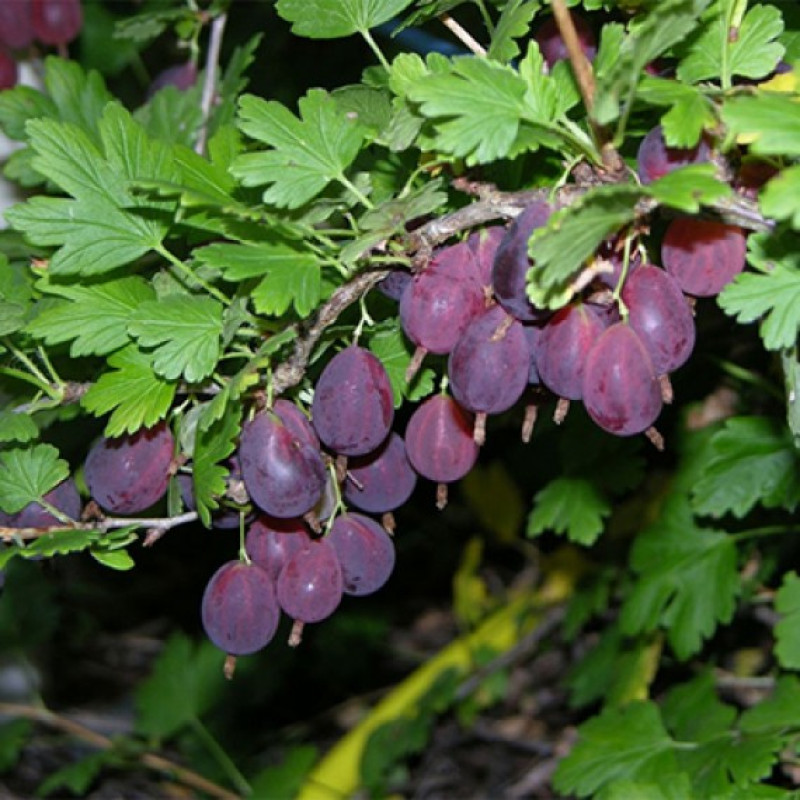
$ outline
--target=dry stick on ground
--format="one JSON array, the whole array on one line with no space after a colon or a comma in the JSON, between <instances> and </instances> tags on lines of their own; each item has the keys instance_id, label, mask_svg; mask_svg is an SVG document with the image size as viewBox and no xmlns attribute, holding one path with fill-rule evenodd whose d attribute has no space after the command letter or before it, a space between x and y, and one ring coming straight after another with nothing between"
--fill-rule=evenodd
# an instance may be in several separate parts
<instances>
[{"instance_id":1,"label":"dry stick on ground","mask_svg":"<svg viewBox=\"0 0 800 800\"><path fill-rule=\"evenodd\" d=\"M44 724L51 728L61 731L103 751L113 751L116 746L113 740L61 715L55 713L45 708L20 704L0 703L0 715L27 719ZM163 757L150 753L144 753L137 757L138 761L147 768L169 776L187 786L221 800L240 800L240 795L231 792L190 769L177 764Z\"/></svg>"}]
</instances>

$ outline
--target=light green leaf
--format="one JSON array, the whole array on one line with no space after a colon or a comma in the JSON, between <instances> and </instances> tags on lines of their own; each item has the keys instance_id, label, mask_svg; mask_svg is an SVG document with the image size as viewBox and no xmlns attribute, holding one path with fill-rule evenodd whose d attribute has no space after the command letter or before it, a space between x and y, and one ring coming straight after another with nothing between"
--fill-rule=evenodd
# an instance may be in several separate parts
<instances>
[{"instance_id":1,"label":"light green leaf","mask_svg":"<svg viewBox=\"0 0 800 800\"><path fill-rule=\"evenodd\" d=\"M704 639L713 633L718 622L726 623L731 620L740 588L735 540L724 533L695 525L689 506L681 499L670 503L657 521L635 539L630 564L639 577L622 609L621 624L623 631L630 635L654 630L658 626L666 628L669 641L678 658L684 660L700 648Z\"/></svg>"},{"instance_id":2,"label":"light green leaf","mask_svg":"<svg viewBox=\"0 0 800 800\"><path fill-rule=\"evenodd\" d=\"M110 550L98 547L94 547L89 550L90 555L99 563L104 566L119 571L127 571L135 566L135 562L126 549L122 549Z\"/></svg>"},{"instance_id":3,"label":"light green leaf","mask_svg":"<svg viewBox=\"0 0 800 800\"><path fill-rule=\"evenodd\" d=\"M8 409L0 411L0 442L15 442L24 443L36 438L39 432L36 424L30 416L22 413L16 413Z\"/></svg>"},{"instance_id":4,"label":"light green leaf","mask_svg":"<svg viewBox=\"0 0 800 800\"><path fill-rule=\"evenodd\" d=\"M685 774L678 774L670 777L669 783L665 784L661 780L651 783L645 783L637 781L622 780L614 781L603 794L601 800L649 800L701 800L693 797L689 776Z\"/></svg>"},{"instance_id":5,"label":"light green leaf","mask_svg":"<svg viewBox=\"0 0 800 800\"><path fill-rule=\"evenodd\" d=\"M86 70L75 60L65 59L51 55L44 59L44 85L47 93L57 108L57 117L62 121L76 126L89 135L93 141L99 142L98 126L106 105L114 99L106 87L100 73L94 70Z\"/></svg>"},{"instance_id":6,"label":"light green leaf","mask_svg":"<svg viewBox=\"0 0 800 800\"><path fill-rule=\"evenodd\" d=\"M789 431L769 417L735 417L726 421L724 427L713 435L708 443L702 470L692 490L692 506L697 513L719 517L730 512L740 519L758 503L767 508L783 507L791 512L800 501L800 456L795 449Z\"/></svg>"},{"instance_id":7,"label":"light green leaf","mask_svg":"<svg viewBox=\"0 0 800 800\"><path fill-rule=\"evenodd\" d=\"M44 495L69 476L69 464L59 457L58 449L49 444L37 444L27 448L6 450L0 454L0 509L11 514L18 512L30 503L40 501Z\"/></svg>"},{"instance_id":8,"label":"light green leaf","mask_svg":"<svg viewBox=\"0 0 800 800\"><path fill-rule=\"evenodd\" d=\"M714 107L707 97L698 92L691 95L687 94L677 101L661 119L661 123L666 143L671 147L692 148L698 144L705 128L712 127L715 121Z\"/></svg>"},{"instance_id":9,"label":"light green leaf","mask_svg":"<svg viewBox=\"0 0 800 800\"><path fill-rule=\"evenodd\" d=\"M662 205L690 213L697 213L702 204L710 204L723 198L729 197L732 193L730 186L717 179L715 167L711 164L698 164L686 166L668 173L647 186L645 190Z\"/></svg>"},{"instance_id":10,"label":"light green leaf","mask_svg":"<svg viewBox=\"0 0 800 800\"><path fill-rule=\"evenodd\" d=\"M372 28L390 20L412 4L413 0L278 0L277 7L278 14L284 19L292 24L292 32L297 35L315 39L343 38L357 32L365 32Z\"/></svg>"},{"instance_id":11,"label":"light green leaf","mask_svg":"<svg viewBox=\"0 0 800 800\"><path fill-rule=\"evenodd\" d=\"M774 651L780 665L785 669L800 670L800 579L795 571L785 574L782 586L777 592L775 600L775 609L781 616L780 621L775 625L774 630L776 641Z\"/></svg>"},{"instance_id":12,"label":"light green leaf","mask_svg":"<svg viewBox=\"0 0 800 800\"><path fill-rule=\"evenodd\" d=\"M27 127L34 156L32 164L37 171L72 195L75 199L36 197L9 210L5 216L15 227L24 232L33 243L60 247L50 262L50 273L92 275L108 271L134 260L159 244L167 230L166 216L162 213L169 208L167 204L133 196L127 189L128 180L154 178L168 179L175 174L165 145L148 141L142 130L118 103L108 103L99 124L100 135L105 152L75 125L42 119L29 122ZM136 207L147 210L147 217L127 209Z\"/></svg>"},{"instance_id":13,"label":"light green leaf","mask_svg":"<svg viewBox=\"0 0 800 800\"><path fill-rule=\"evenodd\" d=\"M182 376L189 382L198 382L212 373L219 359L222 328L222 304L211 298L175 294L140 304L129 322L129 333L138 339L140 346L154 349L152 366L158 374L168 379L176 379Z\"/></svg>"},{"instance_id":14,"label":"light green leaf","mask_svg":"<svg viewBox=\"0 0 800 800\"><path fill-rule=\"evenodd\" d=\"M330 182L344 177L344 172L359 153L366 131L357 121L350 119L340 111L332 97L322 90L312 89L299 102L299 119L280 103L245 94L240 100L238 125L245 134L269 146L271 150L243 154L234 160L231 171L246 186L270 185L263 196L265 202L288 208L297 208L321 192Z\"/></svg>"},{"instance_id":15,"label":"light green leaf","mask_svg":"<svg viewBox=\"0 0 800 800\"><path fill-rule=\"evenodd\" d=\"M534 16L541 6L540 0L511 0L504 7L496 24L488 50L487 56L491 59L506 63L517 57L521 49L515 40L529 35L531 22Z\"/></svg>"},{"instance_id":16,"label":"light green leaf","mask_svg":"<svg viewBox=\"0 0 800 800\"><path fill-rule=\"evenodd\" d=\"M642 195L643 189L627 185L592 188L581 199L552 215L546 225L536 230L530 241L528 251L535 264L528 274L530 298L538 305L551 299L565 288L570 279L580 270L584 262L592 256L603 239L634 218L634 207Z\"/></svg>"},{"instance_id":17,"label":"light green leaf","mask_svg":"<svg viewBox=\"0 0 800 800\"><path fill-rule=\"evenodd\" d=\"M793 166L785 169L776 177L769 181L761 192L760 205L763 212L766 216L777 219L788 219L793 228L800 229L800 166Z\"/></svg>"},{"instance_id":18,"label":"light green leaf","mask_svg":"<svg viewBox=\"0 0 800 800\"><path fill-rule=\"evenodd\" d=\"M728 314L742 324L760 320L760 334L768 351L791 347L795 344L800 328L800 270L793 269L777 262L772 269L761 274L744 272L737 276L733 282L727 285L717 299L719 306Z\"/></svg>"},{"instance_id":19,"label":"light green leaf","mask_svg":"<svg viewBox=\"0 0 800 800\"><path fill-rule=\"evenodd\" d=\"M40 245L61 246L50 261L49 268L53 275L67 275L80 274L89 276L106 272L135 260L160 243L162 237L154 235L141 218L120 210L101 200L73 200L40 196L13 207L5 213L6 219L17 229L23 231L32 242Z\"/></svg>"},{"instance_id":20,"label":"light green leaf","mask_svg":"<svg viewBox=\"0 0 800 800\"><path fill-rule=\"evenodd\" d=\"M760 93L753 95L731 97L723 106L721 111L722 119L733 136L749 145L750 152L759 155L777 155L800 156L800 105L791 94L783 95L771 93Z\"/></svg>"},{"instance_id":21,"label":"light green leaf","mask_svg":"<svg viewBox=\"0 0 800 800\"><path fill-rule=\"evenodd\" d=\"M735 75L751 78L760 78L772 71L785 52L783 46L774 40L783 32L783 24L780 11L773 6L755 5L747 12L737 30L735 38L731 36L729 14L730 2L716 2L705 17L703 27L699 34L689 37L684 48L684 54L677 68L677 77L687 84L721 77L723 84L729 84L730 78Z\"/></svg>"},{"instance_id":22,"label":"light green leaf","mask_svg":"<svg viewBox=\"0 0 800 800\"><path fill-rule=\"evenodd\" d=\"M167 381L154 373L150 358L138 350L133 344L109 356L108 363L113 371L103 373L81 399L82 406L91 413L100 416L112 411L104 432L106 436L112 437L134 432L143 427L151 427L166 416L172 403L176 389L175 382Z\"/></svg>"},{"instance_id":23,"label":"light green leaf","mask_svg":"<svg viewBox=\"0 0 800 800\"><path fill-rule=\"evenodd\" d=\"M41 287L46 292L64 297L66 301L48 305L30 321L26 329L29 334L52 345L72 340L70 355L74 358L87 355L104 355L120 348L130 342L126 326L133 313L142 302L154 299L154 293L150 285L140 277L128 277L117 280L83 286L74 286L49 283Z\"/></svg>"},{"instance_id":24,"label":"light green leaf","mask_svg":"<svg viewBox=\"0 0 800 800\"><path fill-rule=\"evenodd\" d=\"M657 706L651 702L635 702L620 708L607 709L578 728L578 740L568 755L559 763L554 776L554 785L557 792L582 797L594 796L599 789L621 779L642 781L655 780L660 784L669 783L677 771L672 741L663 725Z\"/></svg>"},{"instance_id":25,"label":"light green leaf","mask_svg":"<svg viewBox=\"0 0 800 800\"><path fill-rule=\"evenodd\" d=\"M528 520L527 532L530 537L551 530L559 534L566 534L569 540L587 546L593 544L604 530L604 520L611 512L611 504L596 484L587 478L575 477L560 477L552 481L535 495L533 510Z\"/></svg>"},{"instance_id":26,"label":"light green leaf","mask_svg":"<svg viewBox=\"0 0 800 800\"><path fill-rule=\"evenodd\" d=\"M420 112L433 123L436 129L436 147L443 152L466 158L468 164L487 163L509 155L525 113L526 83L513 68L492 61L465 56L453 58L449 73L434 73L423 76L408 87L408 95L412 101L420 103Z\"/></svg>"},{"instance_id":27,"label":"light green leaf","mask_svg":"<svg viewBox=\"0 0 800 800\"><path fill-rule=\"evenodd\" d=\"M613 53L616 57L612 66L599 75L593 114L599 123L608 124L619 116L623 107L629 106L633 98L636 85L643 73L644 67L681 40L696 26L699 16L710 0L661 0L657 4L653 4L642 21L628 32L620 47Z\"/></svg>"},{"instance_id":28,"label":"light green leaf","mask_svg":"<svg viewBox=\"0 0 800 800\"><path fill-rule=\"evenodd\" d=\"M239 244L217 243L196 250L195 255L201 262L220 269L225 279L237 282L256 277L264 278L249 293L257 312L278 316L284 314L292 304L300 316L306 316L317 306L321 297L321 270L315 256L275 237L273 241Z\"/></svg>"}]
</instances>

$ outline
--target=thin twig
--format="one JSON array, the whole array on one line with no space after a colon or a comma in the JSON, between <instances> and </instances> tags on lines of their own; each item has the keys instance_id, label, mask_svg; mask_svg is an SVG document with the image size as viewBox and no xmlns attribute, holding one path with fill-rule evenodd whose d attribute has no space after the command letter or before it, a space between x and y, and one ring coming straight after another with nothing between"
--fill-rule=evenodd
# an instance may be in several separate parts
<instances>
[{"instance_id":1,"label":"thin twig","mask_svg":"<svg viewBox=\"0 0 800 800\"><path fill-rule=\"evenodd\" d=\"M440 22L452 32L459 40L463 44L473 53L478 56L485 57L487 52L485 48L465 29L454 19L449 14L445 13L439 16Z\"/></svg>"},{"instance_id":2,"label":"thin twig","mask_svg":"<svg viewBox=\"0 0 800 800\"><path fill-rule=\"evenodd\" d=\"M29 719L60 731L104 751L113 751L116 746L113 740L72 720L46 708L12 703L0 703L0 715ZM207 794L220 800L240 800L240 795L231 792L199 774L168 759L152 753L144 753L138 756L138 761L148 768L176 779L187 786Z\"/></svg>"},{"instance_id":3,"label":"thin twig","mask_svg":"<svg viewBox=\"0 0 800 800\"><path fill-rule=\"evenodd\" d=\"M205 67L205 74L201 100L202 121L195 145L195 152L201 155L205 152L208 135L208 129L215 99L217 75L219 68L219 60L223 35L227 19L227 13L222 13L212 21Z\"/></svg>"},{"instance_id":4,"label":"thin twig","mask_svg":"<svg viewBox=\"0 0 800 800\"><path fill-rule=\"evenodd\" d=\"M570 61L596 141L600 149L604 165L612 174L622 174L625 168L624 163L612 143L609 131L595 122L593 118L593 111L596 86L592 67L582 48L573 20L564 0L552 0L552 9L556 24L567 49Z\"/></svg>"},{"instance_id":5,"label":"thin twig","mask_svg":"<svg viewBox=\"0 0 800 800\"><path fill-rule=\"evenodd\" d=\"M134 526L163 532L198 519L198 512L190 511L173 517L161 518L134 518L106 517L94 522L77 522L72 525L60 525L44 527L31 527L15 528L0 526L0 539L10 543L16 540L32 540L65 531L85 531L105 533L110 530Z\"/></svg>"}]
</instances>

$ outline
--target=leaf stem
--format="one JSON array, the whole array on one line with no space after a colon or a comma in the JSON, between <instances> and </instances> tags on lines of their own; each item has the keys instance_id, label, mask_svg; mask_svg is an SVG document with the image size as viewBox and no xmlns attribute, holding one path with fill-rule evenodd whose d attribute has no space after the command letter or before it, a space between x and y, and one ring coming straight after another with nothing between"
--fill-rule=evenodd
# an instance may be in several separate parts
<instances>
[{"instance_id":1,"label":"leaf stem","mask_svg":"<svg viewBox=\"0 0 800 800\"><path fill-rule=\"evenodd\" d=\"M731 534L731 538L735 541L739 541L766 536L780 535L797 531L797 525L774 525L751 529Z\"/></svg>"},{"instance_id":2,"label":"leaf stem","mask_svg":"<svg viewBox=\"0 0 800 800\"><path fill-rule=\"evenodd\" d=\"M60 395L45 381L39 379L25 371L10 367L0 367L0 373L26 382L34 386L47 394L52 399L55 401L60 401Z\"/></svg>"},{"instance_id":3,"label":"leaf stem","mask_svg":"<svg viewBox=\"0 0 800 800\"><path fill-rule=\"evenodd\" d=\"M239 793L246 796L252 795L252 787L229 756L208 729L198 717L192 717L191 724L193 729L204 745L226 774Z\"/></svg>"},{"instance_id":4,"label":"leaf stem","mask_svg":"<svg viewBox=\"0 0 800 800\"><path fill-rule=\"evenodd\" d=\"M362 193L343 173L336 177L338 181L356 197L363 206L369 210L373 210L374 206L367 196Z\"/></svg>"},{"instance_id":5,"label":"leaf stem","mask_svg":"<svg viewBox=\"0 0 800 800\"><path fill-rule=\"evenodd\" d=\"M52 381L56 386L60 387L64 386L64 382L58 374L48 356L44 348L39 344L37 347L37 354L49 374Z\"/></svg>"},{"instance_id":6,"label":"leaf stem","mask_svg":"<svg viewBox=\"0 0 800 800\"><path fill-rule=\"evenodd\" d=\"M209 294L226 306L230 306L231 300L219 290L197 275L181 260L162 245L158 245L153 249L167 260L189 280L197 283Z\"/></svg>"},{"instance_id":7,"label":"leaf stem","mask_svg":"<svg viewBox=\"0 0 800 800\"><path fill-rule=\"evenodd\" d=\"M384 55L368 29L359 31L366 42L375 55L378 60L387 72L390 71L391 67L388 61Z\"/></svg>"}]
</instances>

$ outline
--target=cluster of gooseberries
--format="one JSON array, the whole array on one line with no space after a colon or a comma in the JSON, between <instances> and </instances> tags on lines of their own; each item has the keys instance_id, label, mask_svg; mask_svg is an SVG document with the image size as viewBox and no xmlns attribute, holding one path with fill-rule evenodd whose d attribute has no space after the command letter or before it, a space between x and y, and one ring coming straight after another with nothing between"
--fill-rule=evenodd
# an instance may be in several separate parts
<instances>
[{"instance_id":1,"label":"cluster of gooseberries","mask_svg":"<svg viewBox=\"0 0 800 800\"><path fill-rule=\"evenodd\" d=\"M0 89L11 88L16 85L18 78L17 57L26 52L36 40L46 46L62 46L73 40L81 30L83 23L83 15L81 0L12 0L0 3Z\"/></svg>"},{"instance_id":2,"label":"cluster of gooseberries","mask_svg":"<svg viewBox=\"0 0 800 800\"><path fill-rule=\"evenodd\" d=\"M644 433L659 446L660 438L653 426L672 393L668 375L687 361L695 345L694 298L714 296L745 267L745 232L724 222L678 217L670 221L660 244L660 266L649 262L633 231L623 232L603 243L595 257L590 284L556 313L535 307L527 295L527 274L535 265L527 254L530 235L547 223L554 208L541 200L526 207L508 226L493 225L434 252L425 267L413 274L396 269L378 287L397 302L400 326L415 350L405 377L411 382L428 354L447 358L442 389L415 407L402 435L394 430L393 390L381 360L356 342L333 355L319 375L309 411L283 397L251 410L242 426L236 451L228 460L228 504L211 516L217 528L248 526L240 558L222 564L206 585L201 605L203 627L212 642L227 654L226 674L232 674L235 657L259 651L274 638L282 612L294 622L289 643L299 643L303 626L323 620L335 612L344 594L363 596L379 590L391 576L395 561L393 512L409 499L420 476L437 484L437 507L447 503L447 486L470 472L487 437L487 419L524 403L523 441L530 440L538 402L545 396L557 397L555 421L562 422L571 402L582 401L591 419L604 431L625 437ZM195 508L190 464L182 464L174 436L165 421L118 438L101 438L90 450L84 468L86 487L98 507L112 514L134 516L162 500L173 477L178 481L185 506ZM643 139L638 154L638 178L646 184L681 166L709 160L713 150L705 139L692 149L669 148L658 126ZM80 518L82 502L71 478L45 495L45 506L33 504L15 515L0 516L0 524L12 527L45 527ZM549 64L565 55L542 36L542 49Z\"/></svg>"}]
</instances>

